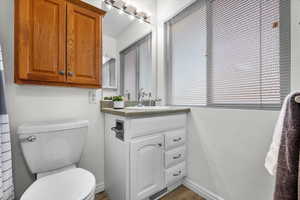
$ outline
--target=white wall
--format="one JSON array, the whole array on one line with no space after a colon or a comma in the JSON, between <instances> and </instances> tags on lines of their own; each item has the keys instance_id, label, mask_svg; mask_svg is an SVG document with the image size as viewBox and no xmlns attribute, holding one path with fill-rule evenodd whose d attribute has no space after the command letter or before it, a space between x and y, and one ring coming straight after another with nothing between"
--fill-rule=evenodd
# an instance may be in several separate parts
<instances>
[{"instance_id":1,"label":"white wall","mask_svg":"<svg viewBox=\"0 0 300 200\"><path fill-rule=\"evenodd\" d=\"M222 197L226 200L271 200L274 186L274 177L269 176L264 168L264 159L270 144L272 136L272 132L279 112L273 111L245 110L201 108L192 108L188 127L188 178L200 186ZM158 95L165 98L165 72L163 48L164 42L163 33L164 35L163 23L193 0L165 0L163 1L157 1L157 8L158 24L157 28L158 36ZM300 70L300 24L300 13L299 15L300 4L300 0L292 0L292 79L291 81L292 89L300 89L300 82L299 78Z\"/></svg>"},{"instance_id":2,"label":"white wall","mask_svg":"<svg viewBox=\"0 0 300 200\"><path fill-rule=\"evenodd\" d=\"M103 133L104 129L103 117L99 110L99 104L89 104L88 99L88 89L68 88L61 87L27 86L17 85L13 83L13 10L13 1L9 0L2 0L0 3L0 43L3 44L4 52L5 77L7 80L7 99L11 123L12 134L13 166L17 197L30 185L33 179L27 169L22 156L16 136L16 128L21 124L28 121L36 121L72 118L79 119L87 119L90 123L89 131L86 136L87 140L80 166L90 171L96 176L97 184L102 184L104 180L104 154Z\"/></svg>"},{"instance_id":3,"label":"white wall","mask_svg":"<svg viewBox=\"0 0 300 200\"><path fill-rule=\"evenodd\" d=\"M103 35L103 55L109 57L114 58L118 55L117 50L117 43L116 39L107 35Z\"/></svg>"}]
</instances>

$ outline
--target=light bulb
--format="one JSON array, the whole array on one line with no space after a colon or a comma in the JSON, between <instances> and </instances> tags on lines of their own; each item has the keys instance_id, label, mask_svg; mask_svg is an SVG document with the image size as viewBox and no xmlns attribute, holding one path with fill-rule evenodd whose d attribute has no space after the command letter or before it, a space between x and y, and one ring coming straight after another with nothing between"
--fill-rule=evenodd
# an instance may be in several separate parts
<instances>
[{"instance_id":1,"label":"light bulb","mask_svg":"<svg viewBox=\"0 0 300 200\"><path fill-rule=\"evenodd\" d=\"M112 5L110 4L106 4L107 9L110 10L112 9Z\"/></svg>"}]
</instances>

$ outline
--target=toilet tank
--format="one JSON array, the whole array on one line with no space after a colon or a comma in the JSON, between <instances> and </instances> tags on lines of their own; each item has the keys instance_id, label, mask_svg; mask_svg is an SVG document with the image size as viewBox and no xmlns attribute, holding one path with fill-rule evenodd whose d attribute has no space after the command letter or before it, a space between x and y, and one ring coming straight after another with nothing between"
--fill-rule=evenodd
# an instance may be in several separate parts
<instances>
[{"instance_id":1,"label":"toilet tank","mask_svg":"<svg viewBox=\"0 0 300 200\"><path fill-rule=\"evenodd\" d=\"M88 121L82 120L68 120L64 121L57 121L47 122L29 123L25 124L19 127L17 131L21 146L22 151L27 164L29 168L32 173L42 173L51 171L70 166L75 164L79 162L85 142L85 138L88 132Z\"/></svg>"}]
</instances>

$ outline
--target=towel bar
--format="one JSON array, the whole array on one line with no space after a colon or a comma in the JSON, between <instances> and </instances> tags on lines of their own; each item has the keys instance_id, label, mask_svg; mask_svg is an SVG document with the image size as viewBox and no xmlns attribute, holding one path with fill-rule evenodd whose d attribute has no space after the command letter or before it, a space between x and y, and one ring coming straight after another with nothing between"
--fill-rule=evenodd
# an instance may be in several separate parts
<instances>
[{"instance_id":1,"label":"towel bar","mask_svg":"<svg viewBox=\"0 0 300 200\"><path fill-rule=\"evenodd\" d=\"M295 98L295 102L300 103L300 96L296 96Z\"/></svg>"}]
</instances>

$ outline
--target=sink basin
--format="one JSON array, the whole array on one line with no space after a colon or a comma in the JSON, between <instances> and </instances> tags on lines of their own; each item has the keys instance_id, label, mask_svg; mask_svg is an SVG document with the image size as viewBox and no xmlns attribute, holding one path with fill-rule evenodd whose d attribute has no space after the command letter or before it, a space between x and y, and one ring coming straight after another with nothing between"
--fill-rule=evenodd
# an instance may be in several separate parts
<instances>
[{"instance_id":1,"label":"sink basin","mask_svg":"<svg viewBox=\"0 0 300 200\"><path fill-rule=\"evenodd\" d=\"M126 109L133 110L163 110L170 109L170 107L166 106L145 106L137 107L139 106L135 106L133 107L126 107Z\"/></svg>"}]
</instances>

